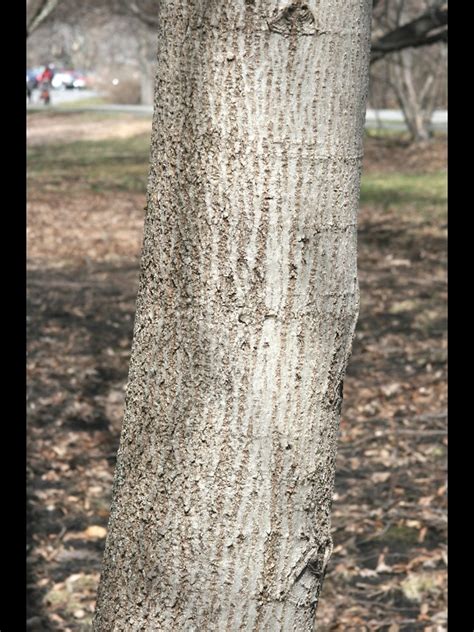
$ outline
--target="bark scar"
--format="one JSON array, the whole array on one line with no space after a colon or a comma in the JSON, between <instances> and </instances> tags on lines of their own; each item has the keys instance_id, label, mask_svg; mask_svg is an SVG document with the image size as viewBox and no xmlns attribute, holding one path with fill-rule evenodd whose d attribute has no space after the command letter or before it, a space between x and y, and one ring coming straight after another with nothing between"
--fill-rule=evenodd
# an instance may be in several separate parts
<instances>
[{"instance_id":1,"label":"bark scar","mask_svg":"<svg viewBox=\"0 0 474 632\"><path fill-rule=\"evenodd\" d=\"M267 21L268 27L270 31L286 36L294 34L301 35L315 35L318 31L314 16L308 5L303 0L294 0L284 8L276 13L271 19Z\"/></svg>"},{"instance_id":2,"label":"bark scar","mask_svg":"<svg viewBox=\"0 0 474 632\"><path fill-rule=\"evenodd\" d=\"M333 548L332 539L330 537L324 544L317 547L313 547L305 556L288 579L287 584L288 587L286 592L289 601L297 605L301 605L306 602L315 603L317 602L328 563L332 553Z\"/></svg>"}]
</instances>

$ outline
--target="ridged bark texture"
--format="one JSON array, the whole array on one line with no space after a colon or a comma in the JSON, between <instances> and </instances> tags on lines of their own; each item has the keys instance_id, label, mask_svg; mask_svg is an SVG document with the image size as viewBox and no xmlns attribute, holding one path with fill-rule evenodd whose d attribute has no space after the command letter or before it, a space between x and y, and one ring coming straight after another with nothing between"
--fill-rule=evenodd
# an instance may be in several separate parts
<instances>
[{"instance_id":1,"label":"ridged bark texture","mask_svg":"<svg viewBox=\"0 0 474 632\"><path fill-rule=\"evenodd\" d=\"M330 512L343 379L358 312L356 229L367 83L371 0L315 0L304 3L255 0L162 0L160 10L158 65L147 209L139 291L125 415L116 470L111 514L94 628L97 632L172 631L314 631L316 604L331 547Z\"/></svg>"}]
</instances>

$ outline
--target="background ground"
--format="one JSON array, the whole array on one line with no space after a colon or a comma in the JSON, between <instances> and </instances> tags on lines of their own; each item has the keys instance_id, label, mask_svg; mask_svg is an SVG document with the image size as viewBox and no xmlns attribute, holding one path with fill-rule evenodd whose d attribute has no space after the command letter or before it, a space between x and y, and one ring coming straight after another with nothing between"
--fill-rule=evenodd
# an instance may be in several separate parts
<instances>
[{"instance_id":1,"label":"background ground","mask_svg":"<svg viewBox=\"0 0 474 632\"><path fill-rule=\"evenodd\" d=\"M29 427L28 630L78 632L90 629L109 508L112 477L120 428L134 314L148 166L150 121L130 115L34 113L28 116L28 421ZM345 387L333 515L335 548L318 610L318 632L406 631L443 632L446 628L446 146L443 136L424 148L408 146L399 136L390 134L366 139L359 232L360 318Z\"/></svg>"}]
</instances>

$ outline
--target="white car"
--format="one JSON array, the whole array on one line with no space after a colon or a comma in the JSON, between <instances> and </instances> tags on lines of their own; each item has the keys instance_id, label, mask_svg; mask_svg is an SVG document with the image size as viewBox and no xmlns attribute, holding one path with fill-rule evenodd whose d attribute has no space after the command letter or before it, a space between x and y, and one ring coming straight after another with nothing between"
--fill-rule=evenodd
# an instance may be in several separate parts
<instances>
[{"instance_id":1,"label":"white car","mask_svg":"<svg viewBox=\"0 0 474 632\"><path fill-rule=\"evenodd\" d=\"M86 88L86 81L84 77L80 76L78 77L76 77L73 82L73 87L75 88L82 89Z\"/></svg>"},{"instance_id":2,"label":"white car","mask_svg":"<svg viewBox=\"0 0 474 632\"><path fill-rule=\"evenodd\" d=\"M73 86L75 78L73 73L65 70L61 70L56 72L52 80L52 87L56 89L66 89L75 87Z\"/></svg>"}]
</instances>

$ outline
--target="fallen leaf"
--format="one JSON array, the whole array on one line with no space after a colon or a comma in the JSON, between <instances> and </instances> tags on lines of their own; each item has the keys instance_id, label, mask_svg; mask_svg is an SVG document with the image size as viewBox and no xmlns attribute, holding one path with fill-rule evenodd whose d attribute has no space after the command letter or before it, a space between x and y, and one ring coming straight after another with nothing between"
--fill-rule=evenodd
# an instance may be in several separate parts
<instances>
[{"instance_id":1,"label":"fallen leaf","mask_svg":"<svg viewBox=\"0 0 474 632\"><path fill-rule=\"evenodd\" d=\"M93 496L100 496L103 492L103 487L99 486L92 486L88 489L88 493Z\"/></svg>"},{"instance_id":2,"label":"fallen leaf","mask_svg":"<svg viewBox=\"0 0 474 632\"><path fill-rule=\"evenodd\" d=\"M418 502L419 505L424 507L428 507L430 505L434 498L434 496L425 496L427 497L422 497Z\"/></svg>"},{"instance_id":3,"label":"fallen leaf","mask_svg":"<svg viewBox=\"0 0 474 632\"><path fill-rule=\"evenodd\" d=\"M385 482L390 478L391 474L390 472L376 472L371 475L371 480L375 483L381 483Z\"/></svg>"},{"instance_id":4,"label":"fallen leaf","mask_svg":"<svg viewBox=\"0 0 474 632\"><path fill-rule=\"evenodd\" d=\"M420 531L419 535L418 540L419 543L423 543L427 533L427 527L423 527Z\"/></svg>"},{"instance_id":5,"label":"fallen leaf","mask_svg":"<svg viewBox=\"0 0 474 632\"><path fill-rule=\"evenodd\" d=\"M392 568L385 563L385 554L381 553L378 559L378 561L376 569L376 573L381 573L392 572Z\"/></svg>"},{"instance_id":6,"label":"fallen leaf","mask_svg":"<svg viewBox=\"0 0 474 632\"><path fill-rule=\"evenodd\" d=\"M381 389L382 393L388 398L400 392L401 388L400 384L395 382L390 384L382 386Z\"/></svg>"},{"instance_id":7,"label":"fallen leaf","mask_svg":"<svg viewBox=\"0 0 474 632\"><path fill-rule=\"evenodd\" d=\"M443 623L447 621L447 610L444 610L437 613L432 616L432 621L436 622L437 623Z\"/></svg>"},{"instance_id":8,"label":"fallen leaf","mask_svg":"<svg viewBox=\"0 0 474 632\"><path fill-rule=\"evenodd\" d=\"M85 531L84 534L87 538L96 539L105 538L107 533L107 529L103 527L96 525L91 525L93 526L89 526Z\"/></svg>"}]
</instances>

